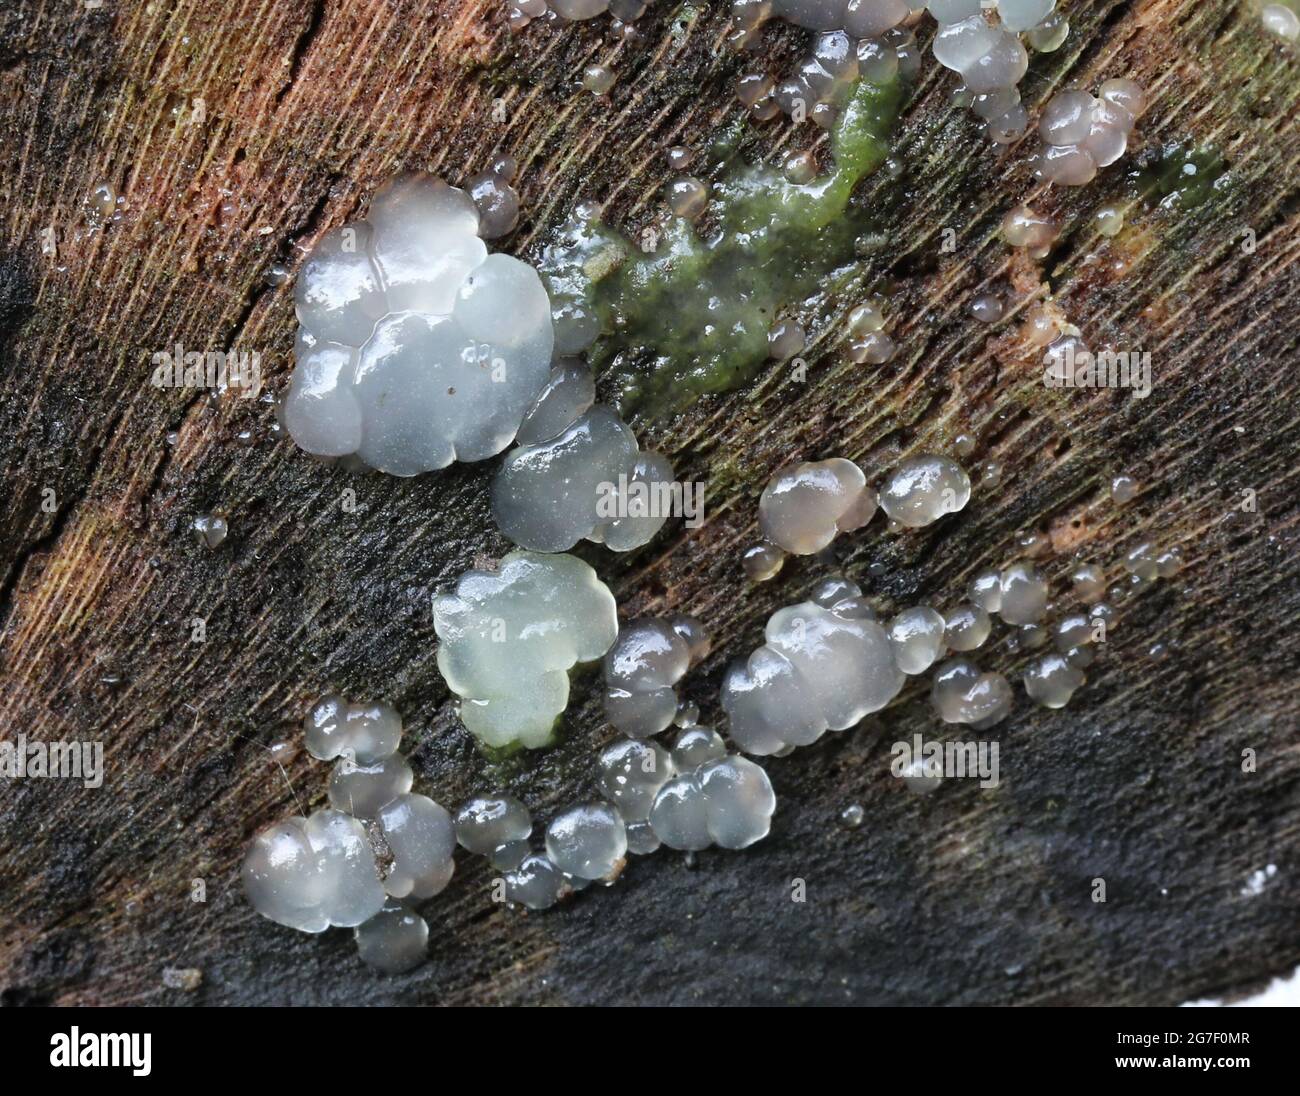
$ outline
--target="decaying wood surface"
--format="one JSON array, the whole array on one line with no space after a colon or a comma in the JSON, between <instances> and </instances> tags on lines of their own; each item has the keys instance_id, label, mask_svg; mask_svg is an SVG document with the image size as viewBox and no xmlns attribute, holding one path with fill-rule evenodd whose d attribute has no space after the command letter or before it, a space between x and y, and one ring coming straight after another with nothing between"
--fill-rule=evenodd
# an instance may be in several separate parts
<instances>
[{"instance_id":1,"label":"decaying wood surface","mask_svg":"<svg viewBox=\"0 0 1300 1096\"><path fill-rule=\"evenodd\" d=\"M0 988L7 1003L565 1002L1164 1003L1247 987L1299 963L1297 568L1298 62L1230 0L1064 2L1074 30L1061 51L1036 58L1022 90L1035 107L1063 84L1131 74L1153 97L1128 159L1077 193L1043 193L1024 166L1035 138L1000 151L948 99L954 79L929 57L897 132L900 179L876 175L858 197L882 210L892 244L863 268L864 286L889 278L898 361L877 370L844 362L839 323L821 326L805 384L775 368L749 388L635 427L688 477L707 482L707 525L689 532L678 522L631 557L584 550L630 614L692 611L716 632L715 652L685 690L715 719L721 668L757 643L769 612L802 597L823 571L807 560L761 588L745 583L737 557L754 536L758 489L778 463L838 454L861 459L874 475L899 453L947 447L963 431L1005 472L958 517L898 538L874 526L837 543L845 568L888 607L919 597L952 604L976 568L1010 561L1027 532L1049 534L1045 565L1059 589L1075 556L1111 567L1143 537L1186 551L1185 573L1121 604L1119 623L1072 706L1052 714L1025 701L1000 728L1001 787L952 781L929 799L908 795L888 773L889 743L936 727L917 683L882 717L768 765L780 802L771 838L743 854L658 855L633 863L617 886L530 917L492 904L486 863L465 858L450 889L430 904L431 962L396 980L363 969L346 931L309 939L254 916L236 883L240 852L257 827L322 801L327 771L301 752L282 772L268 751L326 686L395 703L405 715L418 789L448 804L503 782L540 816L593 790L593 747L607 739L589 675L579 680L559 748L492 767L471 747L435 666L430 593L507 546L487 515L491 462L418 478L355 477L313 461L273 434L270 404L151 387L151 355L170 348L258 350L273 391L292 369L292 288L264 278L277 258L295 265L320 233L363 210L376 186L400 168L427 167L460 182L500 149L520 158L525 219L503 248L524 255L582 198L606 201L609 220L634 230L655 214L669 144L700 145L737 111L733 79L751 63L724 48L724 6L654 4L637 42L612 45L607 20L508 34L502 5L353 0L11 0L0 15L0 416L6 505L0 511L0 738L103 740L109 769L102 789L35 778L0 782ZM977 287L1013 285L1017 312L1049 291L1092 346L1152 352L1154 395L1048 391L1012 320L986 329L964 312ZM1181 139L1217 149L1231 168L1220 193L1195 210L1162 210L1128 196L1124 175L1144 153ZM995 234L1000 214L1026 195L1067 227L1045 264L1011 252ZM759 61L778 74L806 47L802 31L770 26ZM83 202L100 181L124 196L121 220L86 232ZM814 136L780 121L753 127L743 151L752 158ZM583 64L608 60L620 75L608 102L574 89ZM189 524L208 510L228 515L231 536L216 552L195 543ZM1104 241L1090 217L1105 199L1131 204L1124 234ZM204 984L193 994L163 988L163 967L199 967ZM1124 508L1105 498L1111 475L1139 477L1144 493ZM1001 644L979 655L990 669L1020 665ZM867 811L859 830L836 822L850 802ZM1253 896L1247 879L1270 863L1278 869Z\"/></svg>"}]
</instances>

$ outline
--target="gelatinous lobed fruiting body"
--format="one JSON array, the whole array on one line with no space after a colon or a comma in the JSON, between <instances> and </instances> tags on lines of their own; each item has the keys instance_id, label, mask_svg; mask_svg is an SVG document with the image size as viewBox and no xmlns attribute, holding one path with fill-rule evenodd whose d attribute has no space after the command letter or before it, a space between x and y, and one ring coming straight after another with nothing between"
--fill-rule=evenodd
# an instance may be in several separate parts
<instances>
[{"instance_id":1,"label":"gelatinous lobed fruiting body","mask_svg":"<svg viewBox=\"0 0 1300 1096\"><path fill-rule=\"evenodd\" d=\"M1036 171L1041 178L1060 185L1081 186L1095 178L1099 169L1119 161L1126 151L1130 133L1145 104L1145 93L1138 83L1125 79L1113 79L1103 83L1096 98L1082 89L1069 89L1056 94L1043 109L1038 128L1045 144L1037 157Z\"/></svg>"},{"instance_id":2,"label":"gelatinous lobed fruiting body","mask_svg":"<svg viewBox=\"0 0 1300 1096\"><path fill-rule=\"evenodd\" d=\"M483 460L500 452L514 439L524 414L548 380L554 342L549 298L534 268L505 254L489 254L480 236L481 214L471 196L430 175L412 173L393 180L375 195L367 219L332 230L321 238L299 272L295 294L299 331L295 350L296 366L281 411L285 428L302 449L322 457L354 456L366 465L398 476L411 476L459 461ZM492 229L500 227L507 212L488 205ZM501 203L500 194L480 184L484 203Z\"/></svg>"},{"instance_id":3,"label":"gelatinous lobed fruiting body","mask_svg":"<svg viewBox=\"0 0 1300 1096\"><path fill-rule=\"evenodd\" d=\"M433 897L449 883L454 871L455 834L449 813L429 797L411 793L412 772L398 751L402 734L401 716L389 706L351 703L334 693L318 699L303 724L308 753L321 760L336 760L329 787L332 807L303 818L290 818L262 829L253 839L240 869L246 895L258 913L290 927L316 934L331 926L353 927L363 961L390 974L409 969L423 960L428 925L404 903ZM378 845L386 851L386 869L382 872L368 833L359 818L374 819Z\"/></svg>"},{"instance_id":4,"label":"gelatinous lobed fruiting body","mask_svg":"<svg viewBox=\"0 0 1300 1096\"><path fill-rule=\"evenodd\" d=\"M773 475L759 498L759 526L767 540L788 552L799 555L813 554L828 546L838 533L857 529L869 522L877 507L876 494L857 465L843 458L788 465Z\"/></svg>"},{"instance_id":5,"label":"gelatinous lobed fruiting body","mask_svg":"<svg viewBox=\"0 0 1300 1096\"><path fill-rule=\"evenodd\" d=\"M603 665L605 686L604 709L610 724L630 737L642 738L657 734L671 725L678 711L678 698L674 687L692 665L708 652L710 640L701 623L690 616L679 616L670 620L640 619L631 621L619 631L616 641L605 655Z\"/></svg>"},{"instance_id":6,"label":"gelatinous lobed fruiting body","mask_svg":"<svg viewBox=\"0 0 1300 1096\"><path fill-rule=\"evenodd\" d=\"M962 510L969 500L971 489L969 477L957 463L948 457L930 454L924 454L906 459L894 468L880 487L879 504L891 519L906 527L915 528L929 525L945 515Z\"/></svg>"},{"instance_id":7,"label":"gelatinous lobed fruiting body","mask_svg":"<svg viewBox=\"0 0 1300 1096\"><path fill-rule=\"evenodd\" d=\"M603 544L615 551L627 551L649 542L664 524L674 507L674 473L671 464L659 453L640 450L636 437L612 407L594 403L594 382L587 367L574 361L560 361L553 370L546 386L524 418L519 437L527 440L507 455L493 482L492 513L503 533L521 547L535 551L556 552L568 550L583 538Z\"/></svg>"},{"instance_id":8,"label":"gelatinous lobed fruiting body","mask_svg":"<svg viewBox=\"0 0 1300 1096\"><path fill-rule=\"evenodd\" d=\"M931 703L944 722L970 724L975 730L983 730L1001 721L1010 712L1013 702L1011 686L1003 674L981 672L977 666L965 659L954 659L941 664L936 670L932 684Z\"/></svg>"},{"instance_id":9,"label":"gelatinous lobed fruiting body","mask_svg":"<svg viewBox=\"0 0 1300 1096\"><path fill-rule=\"evenodd\" d=\"M336 809L323 809L306 818L294 817L264 828L254 838L242 864L241 876L245 891L256 912L280 924L313 934L332 926L356 927L380 911L386 899L374 856L364 827L355 819Z\"/></svg>"},{"instance_id":10,"label":"gelatinous lobed fruiting body","mask_svg":"<svg viewBox=\"0 0 1300 1096\"><path fill-rule=\"evenodd\" d=\"M778 611L766 622L765 643L744 660L732 663L722 683L722 704L730 718L730 736L746 753L765 755L817 741L826 730L844 730L889 703L901 689L905 679L895 660L892 645L884 628L865 615L856 585L842 581L822 598L830 605L807 601Z\"/></svg>"},{"instance_id":11,"label":"gelatinous lobed fruiting body","mask_svg":"<svg viewBox=\"0 0 1300 1096\"><path fill-rule=\"evenodd\" d=\"M624 819L610 804L597 802L575 806L562 812L553 819L546 831L546 849L551 862L565 874L579 880L613 879L624 866L627 847Z\"/></svg>"},{"instance_id":12,"label":"gelatinous lobed fruiting body","mask_svg":"<svg viewBox=\"0 0 1300 1096\"><path fill-rule=\"evenodd\" d=\"M440 641L437 663L450 688L461 698L461 720L485 747L542 747L552 742L556 722L568 704L570 668L602 657L614 641L618 631L615 599L589 565L571 556L516 552L507 555L496 572L471 570L460 577L453 592L436 598L433 623Z\"/></svg>"},{"instance_id":13,"label":"gelatinous lobed fruiting body","mask_svg":"<svg viewBox=\"0 0 1300 1096\"><path fill-rule=\"evenodd\" d=\"M649 813L649 824L654 834L664 845L681 850L696 851L715 845L729 849L743 849L768 835L776 800L765 770L748 758L732 755L711 760L666 782L656 796Z\"/></svg>"}]
</instances>

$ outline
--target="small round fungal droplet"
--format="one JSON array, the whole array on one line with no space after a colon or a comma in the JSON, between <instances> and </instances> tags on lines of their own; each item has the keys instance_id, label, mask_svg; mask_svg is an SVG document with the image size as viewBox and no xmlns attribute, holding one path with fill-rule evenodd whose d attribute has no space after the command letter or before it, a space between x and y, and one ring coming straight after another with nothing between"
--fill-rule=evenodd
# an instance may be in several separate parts
<instances>
[{"instance_id":1,"label":"small round fungal droplet","mask_svg":"<svg viewBox=\"0 0 1300 1096\"><path fill-rule=\"evenodd\" d=\"M1001 599L1000 616L1007 623L1017 625L1034 624L1041 621L1046 612L1048 596L1048 584L1032 563L1018 562L1004 568L1001 574Z\"/></svg>"},{"instance_id":2,"label":"small round fungal droplet","mask_svg":"<svg viewBox=\"0 0 1300 1096\"><path fill-rule=\"evenodd\" d=\"M711 727L695 726L683 730L674 744L672 752L672 762L677 771L684 773L691 772L707 762L720 759L726 755L726 748L722 738Z\"/></svg>"},{"instance_id":3,"label":"small round fungal droplet","mask_svg":"<svg viewBox=\"0 0 1300 1096\"><path fill-rule=\"evenodd\" d=\"M978 296L971 301L970 306L971 315L980 322L989 324L997 322L1002 316L1004 309L1003 303L999 297L991 293L985 293Z\"/></svg>"},{"instance_id":4,"label":"small round fungal droplet","mask_svg":"<svg viewBox=\"0 0 1300 1096\"><path fill-rule=\"evenodd\" d=\"M692 150L684 146L673 146L668 149L665 155L670 168L680 171L689 168L695 157Z\"/></svg>"},{"instance_id":5,"label":"small round fungal droplet","mask_svg":"<svg viewBox=\"0 0 1300 1096\"><path fill-rule=\"evenodd\" d=\"M404 758L397 753L368 764L357 763L345 755L336 761L330 777L328 793L331 806L365 820L374 819L382 807L395 797L410 791L413 783L413 772Z\"/></svg>"},{"instance_id":6,"label":"small round fungal droplet","mask_svg":"<svg viewBox=\"0 0 1300 1096\"><path fill-rule=\"evenodd\" d=\"M767 581L773 578L780 572L785 560L785 553L778 547L765 541L747 548L742 557L742 565L748 577L755 582Z\"/></svg>"},{"instance_id":7,"label":"small round fungal droplet","mask_svg":"<svg viewBox=\"0 0 1300 1096\"><path fill-rule=\"evenodd\" d=\"M224 542L228 534L228 523L224 517L214 514L201 514L193 520L192 527L199 542L210 549L216 549Z\"/></svg>"},{"instance_id":8,"label":"small round fungal droplet","mask_svg":"<svg viewBox=\"0 0 1300 1096\"><path fill-rule=\"evenodd\" d=\"M591 803L570 808L553 819L546 831L546 848L551 861L560 871L579 879L593 880L611 878L622 869L627 847L624 821L617 810L605 803Z\"/></svg>"},{"instance_id":9,"label":"small round fungal droplet","mask_svg":"<svg viewBox=\"0 0 1300 1096\"><path fill-rule=\"evenodd\" d=\"M914 675L922 673L929 669L943 651L945 636L945 621L943 616L933 609L925 606L917 606L902 610L889 624L889 637L894 648L894 655L900 670L905 674Z\"/></svg>"},{"instance_id":10,"label":"small round fungal droplet","mask_svg":"<svg viewBox=\"0 0 1300 1096\"><path fill-rule=\"evenodd\" d=\"M1044 656L1032 663L1024 675L1024 686L1031 699L1048 708L1062 708L1068 703L1073 694L1086 680L1082 671L1071 665L1064 655L1053 653Z\"/></svg>"},{"instance_id":11,"label":"small round fungal droplet","mask_svg":"<svg viewBox=\"0 0 1300 1096\"><path fill-rule=\"evenodd\" d=\"M991 630L991 621L986 611L974 605L960 605L948 613L945 622L944 642L952 651L967 652L980 648L987 639Z\"/></svg>"},{"instance_id":12,"label":"small round fungal droplet","mask_svg":"<svg viewBox=\"0 0 1300 1096\"><path fill-rule=\"evenodd\" d=\"M584 67L582 83L586 90L598 96L603 96L613 87L616 81L616 74L611 67L597 64Z\"/></svg>"},{"instance_id":13,"label":"small round fungal droplet","mask_svg":"<svg viewBox=\"0 0 1300 1096\"><path fill-rule=\"evenodd\" d=\"M913 759L902 769L900 776L909 792L924 796L932 793L941 785L943 778L941 768L938 761L918 757Z\"/></svg>"},{"instance_id":14,"label":"small round fungal droplet","mask_svg":"<svg viewBox=\"0 0 1300 1096\"><path fill-rule=\"evenodd\" d=\"M783 166L783 173L788 182L797 185L804 185L813 181L817 174L817 164L815 155L809 151L792 152L785 160Z\"/></svg>"},{"instance_id":15,"label":"small round fungal droplet","mask_svg":"<svg viewBox=\"0 0 1300 1096\"><path fill-rule=\"evenodd\" d=\"M908 528L919 528L931 524L947 514L958 512L966 506L970 496L970 481L964 470L950 458L933 454L926 454L905 459L889 474L879 493L879 504L891 518Z\"/></svg>"},{"instance_id":16,"label":"small round fungal droplet","mask_svg":"<svg viewBox=\"0 0 1300 1096\"><path fill-rule=\"evenodd\" d=\"M1300 18L1295 11L1280 3L1270 3L1263 6L1260 14L1261 22L1265 30L1283 40L1289 42L1300 40Z\"/></svg>"},{"instance_id":17,"label":"small round fungal droplet","mask_svg":"<svg viewBox=\"0 0 1300 1096\"><path fill-rule=\"evenodd\" d=\"M684 176L671 181L667 190L667 202L674 215L695 221L707 208L709 197L709 187L696 177Z\"/></svg>"},{"instance_id":18,"label":"small round fungal droplet","mask_svg":"<svg viewBox=\"0 0 1300 1096\"><path fill-rule=\"evenodd\" d=\"M543 910L552 907L568 889L564 873L544 855L530 854L524 858L517 868L506 873L504 878L507 901L520 903L532 910Z\"/></svg>"},{"instance_id":19,"label":"small round fungal droplet","mask_svg":"<svg viewBox=\"0 0 1300 1096\"><path fill-rule=\"evenodd\" d=\"M773 326L768 332L768 347L769 357L775 360L784 361L794 357L803 351L806 344L806 335L802 326L795 321L782 321Z\"/></svg>"},{"instance_id":20,"label":"small round fungal droplet","mask_svg":"<svg viewBox=\"0 0 1300 1096\"><path fill-rule=\"evenodd\" d=\"M377 818L393 858L393 865L384 882L386 892L396 898L426 899L440 893L449 882L454 872L455 831L450 814L439 804L426 796L415 794L402 794L391 800L378 811Z\"/></svg>"},{"instance_id":21,"label":"small round fungal droplet","mask_svg":"<svg viewBox=\"0 0 1300 1096\"><path fill-rule=\"evenodd\" d=\"M1113 238L1123 229L1125 221L1125 214L1122 206L1115 204L1108 204L1099 207L1094 216L1094 224L1101 235L1108 238Z\"/></svg>"},{"instance_id":22,"label":"small round fungal droplet","mask_svg":"<svg viewBox=\"0 0 1300 1096\"><path fill-rule=\"evenodd\" d=\"M865 818L865 812L863 807L858 804L851 804L843 809L840 815L840 821L846 828L855 829L861 826Z\"/></svg>"},{"instance_id":23,"label":"small round fungal droplet","mask_svg":"<svg viewBox=\"0 0 1300 1096\"><path fill-rule=\"evenodd\" d=\"M458 811L455 820L456 837L460 844L470 852L485 856L490 855L499 847L527 839L532 829L532 821L528 809L517 799L504 792L472 797Z\"/></svg>"},{"instance_id":24,"label":"small round fungal droplet","mask_svg":"<svg viewBox=\"0 0 1300 1096\"><path fill-rule=\"evenodd\" d=\"M983 729L1002 721L1010 711L1013 703L1011 687L1004 676L998 673L982 673L970 660L956 659L942 663L935 673L931 693L931 705L945 722L969 724L977 729Z\"/></svg>"},{"instance_id":25,"label":"small round fungal droplet","mask_svg":"<svg viewBox=\"0 0 1300 1096\"><path fill-rule=\"evenodd\" d=\"M603 660L605 715L612 725L629 737L644 738L658 733L670 726L677 712L678 700L674 688L692 662L692 646L667 622L654 619L638 619L625 624Z\"/></svg>"},{"instance_id":26,"label":"small round fungal droplet","mask_svg":"<svg viewBox=\"0 0 1300 1096\"><path fill-rule=\"evenodd\" d=\"M354 929L354 936L361 959L368 965L387 974L398 974L414 968L424 961L427 953L428 927L424 920L398 900L390 898L378 913Z\"/></svg>"},{"instance_id":27,"label":"small round fungal droplet","mask_svg":"<svg viewBox=\"0 0 1300 1096\"><path fill-rule=\"evenodd\" d=\"M1104 571L1100 567L1093 565L1081 565L1072 572L1071 579L1075 595L1078 599L1086 604L1092 604L1098 602L1105 596L1106 588L1106 580Z\"/></svg>"},{"instance_id":28,"label":"small round fungal droplet","mask_svg":"<svg viewBox=\"0 0 1300 1096\"><path fill-rule=\"evenodd\" d=\"M877 503L876 494L857 465L843 458L831 458L824 461L788 465L774 473L759 499L759 524L765 539L786 551L798 555L815 554L828 546L839 533L854 530L866 524L875 513Z\"/></svg>"},{"instance_id":29,"label":"small round fungal droplet","mask_svg":"<svg viewBox=\"0 0 1300 1096\"><path fill-rule=\"evenodd\" d=\"M1126 504L1136 497L1140 490L1140 483L1134 478L1127 475L1119 475L1112 479L1110 490L1112 500L1118 504Z\"/></svg>"},{"instance_id":30,"label":"small round fungal droplet","mask_svg":"<svg viewBox=\"0 0 1300 1096\"><path fill-rule=\"evenodd\" d=\"M647 818L654 799L664 784L675 775L675 765L667 750L652 740L626 740L611 744L600 754L601 788L615 805L625 822L643 821Z\"/></svg>"}]
</instances>

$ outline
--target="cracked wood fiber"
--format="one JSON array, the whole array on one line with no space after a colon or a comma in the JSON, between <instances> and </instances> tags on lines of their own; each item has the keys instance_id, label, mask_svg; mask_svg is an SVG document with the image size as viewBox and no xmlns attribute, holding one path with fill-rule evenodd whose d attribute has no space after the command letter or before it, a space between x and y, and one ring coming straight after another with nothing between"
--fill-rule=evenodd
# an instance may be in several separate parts
<instances>
[{"instance_id":1,"label":"cracked wood fiber","mask_svg":"<svg viewBox=\"0 0 1300 1096\"><path fill-rule=\"evenodd\" d=\"M608 220L635 232L656 213L669 144L700 146L738 112L733 81L751 63L723 47L723 6L655 4L635 44L611 45L607 19L509 35L498 3L266 0L10 0L0 18L0 421L5 504L0 513L0 738L103 740L108 773L100 790L52 779L0 783L0 992L7 1003L461 1003L556 1002L1165 1003L1245 987L1300 963L1297 756L1297 329L1297 63L1241 4L1212 0L1065 3L1073 33L1057 54L1036 56L1021 90L1034 111L1060 86L1131 74L1152 99L1127 159L1078 192L1044 192L1025 167L1036 137L999 150L947 99L956 80L929 56L894 137L902 177L867 179L856 198L881 210L891 243L862 266L862 288L888 283L897 361L879 369L845 363L840 322L818 324L805 384L772 367L747 389L700 401L681 417L639 417L638 434L707 486L705 527L670 524L653 544L627 556L580 549L614 589L624 615L689 610L715 631L715 651L684 687L712 721L725 662L758 644L769 612L803 597L825 570L801 560L757 588L739 570L763 482L781 462L843 454L875 476L901 453L947 449L958 432L979 438L969 463L1000 461L1002 482L932 528L892 538L877 524L836 542L846 570L888 609L925 597L952 605L976 568L1009 562L1030 530L1051 537L1043 564L1061 593L1074 556L1109 567L1144 537L1187 554L1184 573L1120 604L1119 619L1085 686L1063 712L1035 709L1018 685L1015 714L997 729L1003 783L991 792L957 780L925 799L908 794L888 772L890 742L938 729L916 681L885 714L767 765L779 799L771 837L746 852L636 858L618 884L529 917L492 904L487 863L462 856L451 887L429 905L431 961L391 979L363 968L346 931L308 938L255 916L238 889L238 860L256 828L322 803L328 769L299 752L281 771L268 752L327 686L400 708L419 789L450 805L499 782L522 797L539 817L594 790L594 749L607 739L590 673L578 679L558 748L492 765L475 752L436 669L430 595L469 566L508 550L486 507L492 461L407 480L354 476L311 460L272 432L272 406L150 386L151 354L170 348L259 350L269 388L281 391L292 367L292 283L272 289L263 274L279 258L295 267L320 233L362 212L376 187L400 168L427 167L459 183L501 149L521 160L523 223L498 247L526 257L580 199L605 201ZM1092 347L1151 351L1155 393L1049 391L1017 330L1029 302L1050 292ZM1150 150L1178 140L1214 147L1231 168L1221 191L1197 209L1165 211L1129 196L1124 176ZM999 242L998 218L1023 197L1064 219L1063 237L1041 264ZM125 197L123 218L94 233L79 232L84 198L102 181ZM813 140L814 127L751 126L741 152L750 159ZM979 287L1010 286L1014 315L989 329L964 311ZM800 55L804 33L770 25L760 59L777 75ZM573 88L583 65L602 60L620 75L607 103ZM191 538L193 517L215 509L229 516L229 540L211 552ZM1126 232L1106 242L1090 218L1104 199L1129 206ZM192 994L162 988L164 966L200 967L204 985ZM1127 471L1145 486L1127 507L1108 502L1105 484ZM1019 668L1001 633L976 657L988 668ZM1242 894L1250 874L1272 862L1279 869L1257 896ZM850 802L867 812L859 830L836 824ZM56 230L58 256L41 253L42 229ZM192 619L206 620L206 642L190 643ZM1258 772L1242 773L1242 750L1257 751Z\"/></svg>"}]
</instances>

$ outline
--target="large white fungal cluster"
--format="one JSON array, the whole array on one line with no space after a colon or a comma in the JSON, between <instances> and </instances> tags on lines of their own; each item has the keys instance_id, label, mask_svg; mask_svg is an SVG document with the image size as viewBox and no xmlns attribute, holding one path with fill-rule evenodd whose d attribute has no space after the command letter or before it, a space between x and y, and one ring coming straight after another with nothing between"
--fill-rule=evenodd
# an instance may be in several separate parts
<instances>
[{"instance_id":1,"label":"large white fungal cluster","mask_svg":"<svg viewBox=\"0 0 1300 1096\"><path fill-rule=\"evenodd\" d=\"M632 621L620 629L616 640L604 657L603 666L605 686L604 705L606 716L613 726L631 738L643 738L660 733L677 718L679 703L675 686L691 666L706 655L710 647L710 639L701 622L692 617L681 615L668 621L641 619Z\"/></svg>"},{"instance_id":2,"label":"large white fungal cluster","mask_svg":"<svg viewBox=\"0 0 1300 1096\"><path fill-rule=\"evenodd\" d=\"M520 430L520 445L506 456L492 486L493 516L504 534L521 547L542 552L564 552L585 538L617 551L627 551L649 542L667 520L669 507L664 505L664 486L671 487L675 471L660 453L641 450L634 434L611 406L594 403L594 381L585 364L564 358L553 369L546 385L525 415Z\"/></svg>"},{"instance_id":3,"label":"large white fungal cluster","mask_svg":"<svg viewBox=\"0 0 1300 1096\"><path fill-rule=\"evenodd\" d=\"M860 604L861 589L844 581L819 594L820 601L804 602L778 610L767 621L764 644L729 667L723 683L721 702L729 717L731 738L746 752L765 756L817 741L826 730L846 730L868 714L884 708L900 691L905 679L895 660L890 639L883 627L863 614Z\"/></svg>"},{"instance_id":4,"label":"large white fungal cluster","mask_svg":"<svg viewBox=\"0 0 1300 1096\"><path fill-rule=\"evenodd\" d=\"M305 743L311 756L336 763L330 784L331 807L269 825L255 835L240 867L244 889L255 910L276 923L314 934L331 927L352 927L363 961L390 973L406 970L423 960L428 934L427 925L406 903L430 898L444 889L453 875L454 830L449 813L431 798L410 792L411 771L397 753L402 734L401 718L389 706L352 704L332 693L318 700L304 722ZM336 780L352 768L377 768L387 765L403 774L397 779L382 775L355 788L356 796L336 792ZM374 820L385 870L361 819Z\"/></svg>"},{"instance_id":5,"label":"large white fungal cluster","mask_svg":"<svg viewBox=\"0 0 1300 1096\"><path fill-rule=\"evenodd\" d=\"M618 634L615 598L589 565L567 554L508 553L497 572L472 570L462 575L453 591L434 600L434 624L440 641L437 664L449 687L461 698L460 716L465 725L483 745L496 748L516 746L535 748L552 743L556 721L566 708L569 694L569 669L602 658Z\"/></svg>"},{"instance_id":6,"label":"large white fungal cluster","mask_svg":"<svg viewBox=\"0 0 1300 1096\"><path fill-rule=\"evenodd\" d=\"M1065 90L1054 96L1043 109L1039 124L1039 131L1045 143L1036 160L1036 171L1044 180L1061 185L1080 186L1092 181L1100 168L1113 164L1123 156L1127 148L1129 135L1145 104L1145 92L1136 82L1126 79L1113 79L1101 84L1097 98L1082 89Z\"/></svg>"},{"instance_id":7,"label":"large white fungal cluster","mask_svg":"<svg viewBox=\"0 0 1300 1096\"><path fill-rule=\"evenodd\" d=\"M376 194L366 219L330 231L321 238L298 274L295 296L299 324L295 371L281 410L284 426L300 447L323 458L354 456L366 465L398 476L411 476L461 461L483 460L500 452L514 439L524 415L549 378L554 339L549 299L534 268L505 254L488 254L480 229L496 232L513 220L505 177L493 176L474 185L487 213L483 215L471 196L428 174L399 176Z\"/></svg>"}]
</instances>

